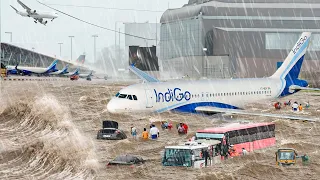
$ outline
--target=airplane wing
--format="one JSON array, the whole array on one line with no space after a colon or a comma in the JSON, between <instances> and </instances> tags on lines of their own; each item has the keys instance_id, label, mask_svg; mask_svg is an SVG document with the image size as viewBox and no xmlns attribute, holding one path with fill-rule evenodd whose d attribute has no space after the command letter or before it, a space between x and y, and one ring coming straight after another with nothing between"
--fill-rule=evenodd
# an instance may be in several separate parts
<instances>
[{"instance_id":1,"label":"airplane wing","mask_svg":"<svg viewBox=\"0 0 320 180\"><path fill-rule=\"evenodd\" d=\"M30 8L23 3L19 0L16 1L30 14L31 13L32 14L36 14L36 12L31 12L31 8Z\"/></svg>"},{"instance_id":2,"label":"airplane wing","mask_svg":"<svg viewBox=\"0 0 320 180\"><path fill-rule=\"evenodd\" d=\"M202 107L198 107L195 109L197 112L208 113L223 113L236 114L245 115L260 116L277 118L295 120L300 120L314 122L320 122L320 120L319 118L315 118L301 117L293 116L282 114L263 113L255 112L249 112L242 110L235 109L219 108L208 106L204 106Z\"/></svg>"},{"instance_id":3,"label":"airplane wing","mask_svg":"<svg viewBox=\"0 0 320 180\"><path fill-rule=\"evenodd\" d=\"M160 82L159 80L142 71L134 66L134 64L133 64L129 66L129 70L130 70L139 77L143 80L147 82Z\"/></svg>"},{"instance_id":4,"label":"airplane wing","mask_svg":"<svg viewBox=\"0 0 320 180\"><path fill-rule=\"evenodd\" d=\"M293 85L288 88L291 90L307 90L320 91L320 88L313 88L303 87L295 85Z\"/></svg>"}]
</instances>

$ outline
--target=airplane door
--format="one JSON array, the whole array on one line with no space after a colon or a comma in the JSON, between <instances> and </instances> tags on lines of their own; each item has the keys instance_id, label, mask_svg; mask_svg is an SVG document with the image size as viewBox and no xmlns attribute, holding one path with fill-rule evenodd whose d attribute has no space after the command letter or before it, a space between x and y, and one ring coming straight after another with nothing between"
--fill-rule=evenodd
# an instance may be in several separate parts
<instances>
[{"instance_id":1,"label":"airplane door","mask_svg":"<svg viewBox=\"0 0 320 180\"><path fill-rule=\"evenodd\" d=\"M154 96L152 95L154 95L153 91L149 90L145 90L146 94L146 108L153 108L155 101L156 101Z\"/></svg>"}]
</instances>

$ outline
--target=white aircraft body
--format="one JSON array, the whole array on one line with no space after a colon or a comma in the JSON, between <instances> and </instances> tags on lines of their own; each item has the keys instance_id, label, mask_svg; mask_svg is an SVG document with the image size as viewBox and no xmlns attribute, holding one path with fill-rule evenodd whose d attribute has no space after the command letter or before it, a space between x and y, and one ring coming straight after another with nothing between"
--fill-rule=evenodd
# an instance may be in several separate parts
<instances>
[{"instance_id":1,"label":"white aircraft body","mask_svg":"<svg viewBox=\"0 0 320 180\"><path fill-rule=\"evenodd\" d=\"M68 73L68 69L69 65L68 64L61 70L57 70L59 71L48 73L51 75L60 75L67 74Z\"/></svg>"},{"instance_id":2,"label":"white aircraft body","mask_svg":"<svg viewBox=\"0 0 320 180\"><path fill-rule=\"evenodd\" d=\"M44 25L48 24L47 23L47 21L43 19L51 19L52 22L55 18L58 18L58 14L55 12L38 12L35 10L33 10L24 4L19 0L16 1L27 11L23 12L24 11L19 11L15 8L12 6L11 6L16 12L18 14L24 17L31 17L36 21L34 21L35 23L39 22Z\"/></svg>"},{"instance_id":3,"label":"white aircraft body","mask_svg":"<svg viewBox=\"0 0 320 180\"><path fill-rule=\"evenodd\" d=\"M59 71L56 68L56 67L58 60L54 60L51 64L51 65L46 68L36 67L25 67L17 65L18 66L7 66L7 68L11 70L15 69L17 72L17 74L27 75L36 74L50 74L48 73Z\"/></svg>"},{"instance_id":4,"label":"white aircraft body","mask_svg":"<svg viewBox=\"0 0 320 180\"><path fill-rule=\"evenodd\" d=\"M304 80L298 79L301 67L310 39L311 33L305 31L301 36L287 57L282 65L271 77L263 78L224 79L218 80L200 80L194 81L182 80L171 82L162 82L131 65L129 69L145 81L144 83L132 85L125 88L121 89L117 95L111 99L107 106L108 111L112 113L137 112L154 112L159 113L167 111L175 111L191 113L227 113L265 116L270 117L285 118L297 120L318 121L318 119L303 117L299 117L277 114L270 114L244 111L243 109L247 104L287 96L295 93L303 89L320 90L316 88L308 88L308 83Z\"/></svg>"},{"instance_id":5,"label":"white aircraft body","mask_svg":"<svg viewBox=\"0 0 320 180\"><path fill-rule=\"evenodd\" d=\"M81 78L91 78L92 75L93 77L93 71L89 71L91 72L88 74L79 74L78 76Z\"/></svg>"}]
</instances>

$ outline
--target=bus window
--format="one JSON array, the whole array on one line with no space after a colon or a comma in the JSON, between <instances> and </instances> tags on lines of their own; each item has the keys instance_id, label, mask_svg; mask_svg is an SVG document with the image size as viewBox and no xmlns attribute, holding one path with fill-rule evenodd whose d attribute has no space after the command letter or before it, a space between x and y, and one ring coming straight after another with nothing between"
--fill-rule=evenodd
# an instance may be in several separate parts
<instances>
[{"instance_id":1,"label":"bus window","mask_svg":"<svg viewBox=\"0 0 320 180\"><path fill-rule=\"evenodd\" d=\"M165 151L162 163L163 163L164 166L183 166L190 167L191 165L191 151L187 149L165 149Z\"/></svg>"}]
</instances>

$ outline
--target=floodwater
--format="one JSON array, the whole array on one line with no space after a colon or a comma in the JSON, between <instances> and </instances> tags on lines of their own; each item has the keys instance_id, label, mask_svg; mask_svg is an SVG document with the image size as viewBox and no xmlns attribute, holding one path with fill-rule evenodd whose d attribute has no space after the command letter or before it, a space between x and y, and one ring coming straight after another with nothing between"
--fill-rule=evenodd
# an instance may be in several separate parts
<instances>
[{"instance_id":1,"label":"floodwater","mask_svg":"<svg viewBox=\"0 0 320 180\"><path fill-rule=\"evenodd\" d=\"M154 114L135 114L113 115L106 112L106 105L112 96L129 83L114 83L107 81L91 82L80 81L72 82L2 82L0 98L0 179L185 179L300 179L320 179L320 134L319 123L309 123L269 118L239 116L231 117L219 117L172 113ZM161 167L161 154L164 146L173 145L188 140L197 130L205 127L220 126L230 123L242 123L245 122L276 122L276 146L256 151L244 157L238 157L230 159L214 166L202 169L195 169L178 167ZM264 101L247 107L252 111L294 114L300 116L320 117L320 93L310 92L300 92L292 96L279 100L283 102L290 99L303 103L310 100L311 108L295 114L289 108L278 111L273 110L272 101ZM175 130L160 130L160 138L156 141L145 141L132 139L129 132L131 124L137 126L139 136L144 128L152 122L161 120L169 120L175 122L187 122L191 132L186 136L179 136ZM299 158L297 165L289 167L276 167L275 162L275 151L280 147L295 148L300 155L306 153L311 157L309 166L303 166ZM119 121L119 128L124 130L129 138L125 140L115 141L96 140L96 134L102 125L102 121L108 119ZM145 164L137 167L115 167L107 168L106 163L118 155L127 153L141 156L147 160Z\"/></svg>"}]
</instances>

